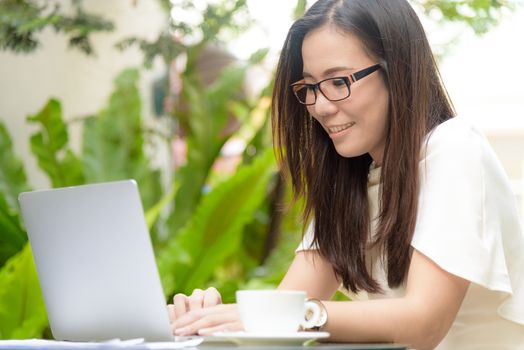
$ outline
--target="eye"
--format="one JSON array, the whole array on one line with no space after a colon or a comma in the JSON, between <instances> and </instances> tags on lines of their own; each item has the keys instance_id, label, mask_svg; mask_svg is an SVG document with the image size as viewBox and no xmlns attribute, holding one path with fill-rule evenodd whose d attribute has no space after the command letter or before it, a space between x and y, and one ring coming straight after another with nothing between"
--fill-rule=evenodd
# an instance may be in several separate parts
<instances>
[{"instance_id":1,"label":"eye","mask_svg":"<svg viewBox=\"0 0 524 350\"><path fill-rule=\"evenodd\" d=\"M334 78L330 80L332 86L335 87L346 87L346 83L345 79L341 77L342 78Z\"/></svg>"}]
</instances>

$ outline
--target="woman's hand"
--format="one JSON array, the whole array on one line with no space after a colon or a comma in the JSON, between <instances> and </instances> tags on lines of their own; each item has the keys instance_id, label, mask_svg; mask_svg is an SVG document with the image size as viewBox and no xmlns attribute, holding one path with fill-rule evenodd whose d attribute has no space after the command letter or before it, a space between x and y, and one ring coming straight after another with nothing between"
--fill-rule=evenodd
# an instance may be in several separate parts
<instances>
[{"instance_id":1,"label":"woman's hand","mask_svg":"<svg viewBox=\"0 0 524 350\"><path fill-rule=\"evenodd\" d=\"M195 335L210 335L215 332L222 331L235 331L243 329L237 309L236 304L221 304L221 298L220 294L216 289L211 287L206 290L197 289L189 296L182 294L176 294L173 299L173 304L168 306L169 316L170 316L173 333L178 336Z\"/></svg>"}]
</instances>

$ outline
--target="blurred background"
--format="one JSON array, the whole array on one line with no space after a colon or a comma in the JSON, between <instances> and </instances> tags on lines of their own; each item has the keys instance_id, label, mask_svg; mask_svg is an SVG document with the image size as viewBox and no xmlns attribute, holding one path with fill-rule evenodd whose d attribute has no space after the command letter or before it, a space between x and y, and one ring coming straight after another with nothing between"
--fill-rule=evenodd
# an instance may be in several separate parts
<instances>
[{"instance_id":1,"label":"blurred background","mask_svg":"<svg viewBox=\"0 0 524 350\"><path fill-rule=\"evenodd\" d=\"M17 197L23 191L129 178L137 179L167 300L176 292L190 292L193 288L218 287L227 302L232 302L236 288L272 288L280 281L301 238L300 201L292 205L289 187L277 174L271 146L269 111L272 80L278 55L290 24L314 1L296 0L113 0L0 0L0 339L51 337L27 237L20 218ZM411 0L422 21L439 62L442 76L459 115L471 120L483 130L509 175L520 212L524 213L524 71L517 64L524 61L524 48L520 38L524 32L524 8L519 1Z\"/></svg>"}]
</instances>

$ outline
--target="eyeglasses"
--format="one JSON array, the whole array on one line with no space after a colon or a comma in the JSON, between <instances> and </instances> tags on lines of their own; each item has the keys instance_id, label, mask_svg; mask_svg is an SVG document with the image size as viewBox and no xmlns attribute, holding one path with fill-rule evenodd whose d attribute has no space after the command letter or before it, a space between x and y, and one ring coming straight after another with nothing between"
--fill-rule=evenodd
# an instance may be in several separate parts
<instances>
[{"instance_id":1,"label":"eyeglasses","mask_svg":"<svg viewBox=\"0 0 524 350\"><path fill-rule=\"evenodd\" d=\"M381 64L376 64L367 68L366 68L347 76L334 77L323 80L315 84L304 83L303 79L291 85L294 93L300 103L307 106L314 105L317 99L317 91L320 91L324 97L330 101L339 101L348 98L351 93L350 85L381 68Z\"/></svg>"}]
</instances>

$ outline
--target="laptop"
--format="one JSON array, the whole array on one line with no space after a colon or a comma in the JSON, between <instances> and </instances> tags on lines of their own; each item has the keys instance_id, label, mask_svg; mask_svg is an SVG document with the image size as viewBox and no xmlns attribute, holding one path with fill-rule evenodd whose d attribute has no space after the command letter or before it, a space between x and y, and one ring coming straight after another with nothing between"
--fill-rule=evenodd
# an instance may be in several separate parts
<instances>
[{"instance_id":1,"label":"laptop","mask_svg":"<svg viewBox=\"0 0 524 350\"><path fill-rule=\"evenodd\" d=\"M137 185L134 180L112 182L21 193L19 199L22 214L32 250L53 336L58 340L81 341L103 341L116 338L124 339L143 338L147 341L173 341L169 318L148 230L146 224Z\"/></svg>"}]
</instances>

